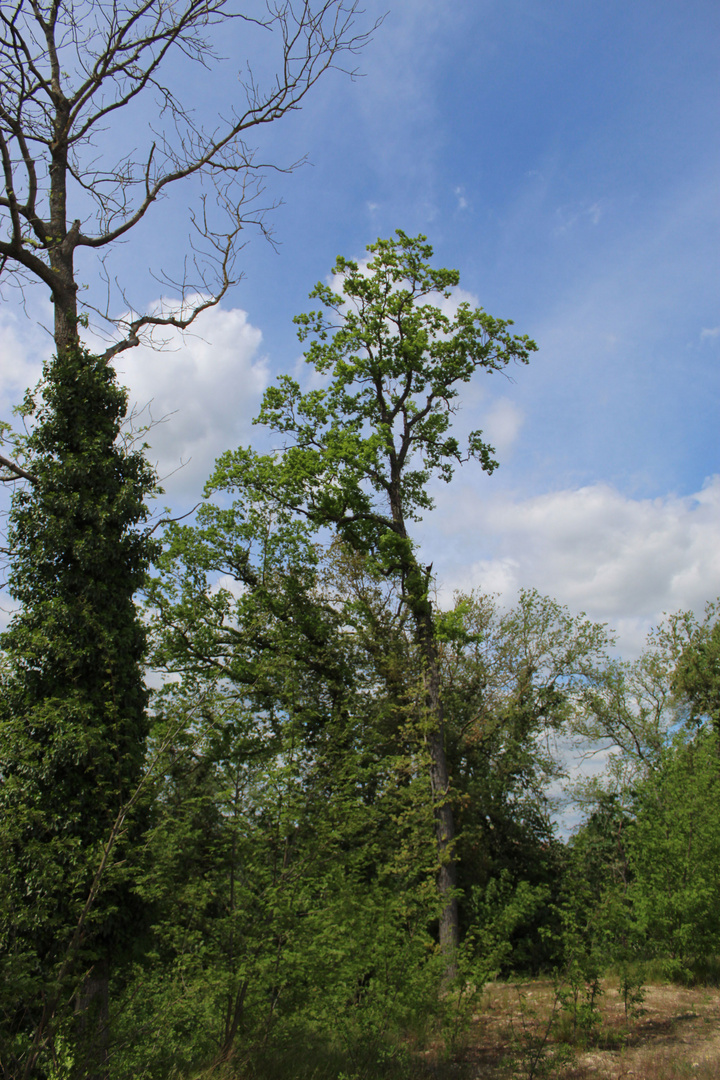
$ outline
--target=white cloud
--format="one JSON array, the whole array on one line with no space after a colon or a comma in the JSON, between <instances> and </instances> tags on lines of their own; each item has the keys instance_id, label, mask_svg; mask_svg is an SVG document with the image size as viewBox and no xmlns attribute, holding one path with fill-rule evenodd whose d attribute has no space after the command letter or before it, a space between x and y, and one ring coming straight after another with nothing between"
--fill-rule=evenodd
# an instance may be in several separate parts
<instances>
[{"instance_id":1,"label":"white cloud","mask_svg":"<svg viewBox=\"0 0 720 1080\"><path fill-rule=\"evenodd\" d=\"M468 489L438 494L438 513L427 524L427 556L432 558L433 532L440 530L446 539L438 547L449 552L448 562L435 563L445 598L455 588L475 588L503 594L510 602L518 587L534 587L568 605L572 611L585 610L590 617L609 623L617 632L622 649L631 654L641 647L648 628L668 612L680 609L701 609L706 601L720 594L720 475L709 479L701 491L686 496L670 495L655 499L632 499L605 483L524 498L501 495L484 499ZM452 536L452 552L447 539Z\"/></svg>"},{"instance_id":2,"label":"white cloud","mask_svg":"<svg viewBox=\"0 0 720 1080\"><path fill-rule=\"evenodd\" d=\"M153 419L168 418L148 433L151 460L156 461L168 497L174 504L192 502L198 498L216 457L225 450L251 440L251 420L258 411L261 395L268 381L266 362L260 351L262 333L248 321L247 314L238 308L227 310L217 307L204 312L194 325L192 334L176 334L167 351L157 352L144 346L119 355L117 364L120 381L129 388L131 402L142 408L149 403Z\"/></svg>"},{"instance_id":3,"label":"white cloud","mask_svg":"<svg viewBox=\"0 0 720 1080\"><path fill-rule=\"evenodd\" d=\"M456 186L453 190L457 200L457 207L460 211L465 209L469 206L468 200L465 194L465 190L463 186Z\"/></svg>"},{"instance_id":4,"label":"white cloud","mask_svg":"<svg viewBox=\"0 0 720 1080\"><path fill-rule=\"evenodd\" d=\"M573 228L580 223L584 223L588 221L593 225L598 225L603 216L604 209L601 201L596 201L589 204L585 202L569 205L560 206L556 208L555 215L557 223L556 232L562 234Z\"/></svg>"},{"instance_id":5,"label":"white cloud","mask_svg":"<svg viewBox=\"0 0 720 1080\"><path fill-rule=\"evenodd\" d=\"M713 340L720 337L720 325L712 328L704 328L701 330L700 337L701 341Z\"/></svg>"},{"instance_id":6,"label":"white cloud","mask_svg":"<svg viewBox=\"0 0 720 1080\"><path fill-rule=\"evenodd\" d=\"M12 408L21 403L26 389L36 385L41 375L43 361L51 355L53 348L52 337L37 323L36 318L43 318L48 325L52 324L52 314L49 303L43 305L38 303L29 318L20 307L14 309L5 305L0 309L0 419L11 421ZM37 293L31 298L36 301L41 300Z\"/></svg>"},{"instance_id":7,"label":"white cloud","mask_svg":"<svg viewBox=\"0 0 720 1080\"><path fill-rule=\"evenodd\" d=\"M482 417L482 425L483 435L501 457L506 457L516 440L524 420L524 414L520 408L507 398L502 397L495 400L486 414Z\"/></svg>"},{"instance_id":8,"label":"white cloud","mask_svg":"<svg viewBox=\"0 0 720 1080\"><path fill-rule=\"evenodd\" d=\"M151 401L152 416L158 419L168 414L168 420L147 433L150 460L158 463L160 477L173 472L163 483L166 493L161 500L180 513L198 500L216 457L226 449L257 439L250 422L259 409L260 397L268 381L265 360L260 353L262 335L242 310L214 308L200 316L193 335L175 334L164 353L143 346L119 355L117 364L120 381L130 389L130 404L137 403L140 408ZM26 387L36 385L41 373L42 361L52 353L52 341L43 330L20 314L4 310L0 315L0 417L11 420L11 407L21 401ZM0 591L0 630L4 628L15 605L6 594ZM5 491L2 505L7 504L9 492ZM139 420L147 422L147 414Z\"/></svg>"},{"instance_id":9,"label":"white cloud","mask_svg":"<svg viewBox=\"0 0 720 1080\"><path fill-rule=\"evenodd\" d=\"M128 387L131 404L141 409L149 403L153 419L168 418L156 426L145 436L151 448L148 456L157 465L166 490L164 501L181 510L197 501L217 455L229 448L258 438L250 426L269 378L265 359L261 353L262 335L242 309L210 308L199 317L191 333L167 332L167 347L161 352L142 346L118 355L116 363L120 382ZM54 342L38 321L51 325L52 311L36 292L28 318L21 309L4 307L0 313L0 418L12 421L11 408L22 400L26 388L37 384L44 360L52 354ZM90 346L106 347L106 343L86 335ZM147 423L147 412L138 421Z\"/></svg>"}]
</instances>

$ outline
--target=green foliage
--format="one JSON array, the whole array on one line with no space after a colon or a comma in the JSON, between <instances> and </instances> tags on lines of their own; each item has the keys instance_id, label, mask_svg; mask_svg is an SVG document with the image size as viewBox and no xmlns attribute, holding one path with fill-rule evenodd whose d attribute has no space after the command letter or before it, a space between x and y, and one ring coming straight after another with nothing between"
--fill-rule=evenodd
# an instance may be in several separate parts
<instances>
[{"instance_id":1,"label":"green foliage","mask_svg":"<svg viewBox=\"0 0 720 1080\"><path fill-rule=\"evenodd\" d=\"M572 859L592 888L595 926L603 935L608 958L616 964L624 981L642 959L662 964L666 976L682 980L695 979L700 965L720 952L717 896L720 890L717 867L720 855L720 817L718 813L718 743L712 715L713 651L716 605L708 605L702 622L686 611L670 616L650 635L647 649L633 665L614 664L600 672L583 699L593 718L583 717L576 729L614 740L616 750L610 761L610 776L584 789L591 812L572 842ZM624 992L628 1001L634 992L628 983Z\"/></svg>"},{"instance_id":2,"label":"green foliage","mask_svg":"<svg viewBox=\"0 0 720 1080\"><path fill-rule=\"evenodd\" d=\"M150 592L155 661L172 679L156 697L155 743L169 742L169 756L155 795L156 812L140 891L155 908L154 957L144 957L136 975L144 984L141 1004L129 989L122 1026L127 1033L124 1068L163 1077L172 1064L186 1070L226 1058L262 1075L261 1061L281 1059L286 1046L316 1046L318 1056L340 1054L358 1072L398 1049L400 1032L426 1026L441 974L430 928L437 917L436 861L424 734L418 719L416 667L391 588L359 558L336 545L326 554L306 526L260 493L224 507L205 504L194 527L170 527ZM152 1032L153 1054L140 1057L129 1033Z\"/></svg>"},{"instance_id":3,"label":"green foliage","mask_svg":"<svg viewBox=\"0 0 720 1080\"><path fill-rule=\"evenodd\" d=\"M720 951L720 909L716 900L720 892L720 776L717 735L708 730L702 730L693 737L679 731L665 750L660 764L637 789L637 815L628 835L630 863L634 878L630 891L639 931L653 953L662 953L684 963L691 963L703 957L715 955Z\"/></svg>"},{"instance_id":4,"label":"green foliage","mask_svg":"<svg viewBox=\"0 0 720 1080\"><path fill-rule=\"evenodd\" d=\"M457 792L459 882L466 894L460 903L464 931L479 932L478 942L498 923L505 950L500 970L540 970L557 964L556 934L538 932L554 925L553 905L564 870L564 850L553 834L547 788L563 771L552 741L565 727L584 686L586 675L604 654L608 639L604 628L581 616L573 617L557 603L530 590L521 592L516 607L502 612L493 598L474 594L457 597L454 611L441 619L440 627L452 627L441 647L442 680L449 760Z\"/></svg>"},{"instance_id":5,"label":"green foliage","mask_svg":"<svg viewBox=\"0 0 720 1080\"><path fill-rule=\"evenodd\" d=\"M674 672L674 689L687 711L686 719L694 726L708 720L720 738L720 605L717 601L706 606L704 619L700 622L686 618L689 632Z\"/></svg>"},{"instance_id":6,"label":"green foliage","mask_svg":"<svg viewBox=\"0 0 720 1080\"><path fill-rule=\"evenodd\" d=\"M337 260L335 288L319 284L313 294L324 309L297 319L318 384L308 391L286 376L267 392L259 419L288 440L273 456L239 449L221 457L193 525L168 524L161 551L142 528L155 479L141 455L121 441L126 400L106 362L81 351L47 367L41 395L22 408L35 425L21 446L32 485L16 493L11 517L12 589L20 607L3 639L0 717L0 1063L6 1077L45 1080L302 1076L332 1080L416 1075L412 1047L444 1038L449 1056L460 1054L484 982L498 974L555 968L555 1000L548 1024L539 1031L521 1000L514 1061L529 1076L553 1075L570 1047L598 1039L600 975L613 963L628 1021L642 1006L641 958L653 953L684 978L720 951L716 607L701 622L684 612L665 621L635 664L607 660L607 630L530 589L506 612L491 597L461 594L450 612L435 612L431 568L420 565L407 525L431 506L427 483L472 456L490 473L497 463L477 430L462 449L450 429L460 390L476 373L526 362L535 345L480 309L448 304L458 273L431 268L429 245L400 233L371 246L368 266ZM558 743L568 732L614 744L613 776L586 790L587 819L567 846L555 837L549 788L564 776ZM149 709L141 668L146 659L163 678ZM134 594L146 582L145 621L136 614ZM447 936L458 905L462 942Z\"/></svg>"},{"instance_id":7,"label":"green foliage","mask_svg":"<svg viewBox=\"0 0 720 1080\"><path fill-rule=\"evenodd\" d=\"M23 411L35 421L25 447L33 484L14 492L9 524L9 541L13 555L8 587L20 606L2 637L3 663L0 714L0 928L2 967L0 974L0 1055L7 1076L20 1066L34 1032L52 1056L54 1030L72 1008L71 1001L123 955L139 915L129 890L127 858L133 833L128 818L118 827L142 775L147 729L143 672L145 634L133 602L155 548L139 527L146 517L145 497L155 489L155 476L140 453L124 446L120 433L128 402L107 362L80 350L46 365L39 398L27 397ZM105 853L106 868L102 882L96 877ZM67 1060L72 1032L65 1032ZM117 844L109 861L109 842Z\"/></svg>"},{"instance_id":8,"label":"green foliage","mask_svg":"<svg viewBox=\"0 0 720 1080\"><path fill-rule=\"evenodd\" d=\"M477 370L499 371L513 361L525 363L536 346L527 337L510 334L511 324L461 302L454 317L445 315L440 305L460 279L456 271L429 267L432 250L423 237L411 238L398 230L394 239L379 240L368 248L373 257L366 268L340 257L334 269L338 291L319 283L311 294L325 309L296 317L301 341L311 340L304 358L323 379L326 387L303 392L296 380L284 375L266 393L258 421L289 437L281 458L259 462L256 486L281 492L281 502L304 508L315 525L334 525L353 549L376 555L385 566L408 564L403 521L412 520L432 505L426 484L433 473L449 482L455 464L474 456L488 472L495 468L491 447L483 442L479 431L470 432L465 452L449 431L459 386L469 382ZM224 483L248 464L246 453L223 457L214 483Z\"/></svg>"},{"instance_id":9,"label":"green foliage","mask_svg":"<svg viewBox=\"0 0 720 1080\"><path fill-rule=\"evenodd\" d=\"M642 970L635 970L627 962L621 966L618 993L623 1003L626 1025L631 1019L636 1021L646 1010L642 1007L645 999L644 978Z\"/></svg>"},{"instance_id":10,"label":"green foliage","mask_svg":"<svg viewBox=\"0 0 720 1080\"><path fill-rule=\"evenodd\" d=\"M338 291L320 283L311 294L326 309L297 316L300 341L310 341L304 356L321 386L304 392L299 383L286 374L266 391L258 421L284 437L284 445L273 455L260 456L242 449L223 455L207 490L236 493L241 499L272 500L280 513L299 515L318 530L329 529L352 552L371 561L367 568L397 583L401 603L412 620L424 681L424 712L429 751L429 777L434 799L440 887L446 901L438 931L451 976L458 942L453 811L445 752L436 627L430 592L432 568L420 566L407 525L432 506L427 483L433 475L449 482L456 464L475 457L489 473L497 466L480 431L471 431L465 452L450 430L459 392L477 371L498 372L514 361L526 363L535 343L508 331L511 324L461 302L452 318L440 307L460 280L456 271L431 267L432 249L422 236L412 239L399 230L394 237L368 246L372 257L365 267L340 257L334 267Z\"/></svg>"},{"instance_id":11,"label":"green foliage","mask_svg":"<svg viewBox=\"0 0 720 1080\"><path fill-rule=\"evenodd\" d=\"M556 975L555 993L560 1009L557 1022L558 1034L562 1041L575 1045L591 1041L600 1024L598 1000L603 991L599 982L607 959L605 936L605 929L594 907L591 887L572 864L563 881L562 893L558 911L559 915L563 962Z\"/></svg>"}]
</instances>

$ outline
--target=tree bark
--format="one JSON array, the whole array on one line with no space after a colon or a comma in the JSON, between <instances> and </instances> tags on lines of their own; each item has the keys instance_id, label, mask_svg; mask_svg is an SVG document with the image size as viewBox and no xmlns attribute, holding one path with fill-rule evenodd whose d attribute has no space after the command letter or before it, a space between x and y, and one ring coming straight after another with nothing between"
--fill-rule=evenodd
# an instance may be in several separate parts
<instances>
[{"instance_id":1,"label":"tree bark","mask_svg":"<svg viewBox=\"0 0 720 1080\"><path fill-rule=\"evenodd\" d=\"M84 1064L86 1071L86 1080L107 1080L109 1073L109 974L107 957L102 957L85 979L76 1001L76 1011L79 1034L86 1055Z\"/></svg>"},{"instance_id":2,"label":"tree bark","mask_svg":"<svg viewBox=\"0 0 720 1080\"><path fill-rule=\"evenodd\" d=\"M450 799L450 782L445 751L444 722L440 684L440 670L432 603L428 596L429 572L424 572L414 559L404 574L407 602L414 620L417 640L422 658L425 687L425 704L429 721L428 747L430 756L430 778L439 866L438 875L438 887L442 905L439 922L439 940L441 952L446 962L445 982L451 981L457 974L456 954L459 943L459 913L456 893L457 871L454 844L455 833L454 816Z\"/></svg>"},{"instance_id":3,"label":"tree bark","mask_svg":"<svg viewBox=\"0 0 720 1080\"><path fill-rule=\"evenodd\" d=\"M454 818L450 797L450 782L444 745L444 723L440 685L439 661L430 601L425 597L419 610L413 610L418 640L424 666L426 705L431 725L428 740L430 759L430 778L434 809L435 829L439 860L438 885L442 906L439 923L439 939L441 952L446 961L446 982L457 975L456 953L459 943L459 913L456 893L457 881L456 861L453 848L455 833Z\"/></svg>"},{"instance_id":4,"label":"tree bark","mask_svg":"<svg viewBox=\"0 0 720 1080\"><path fill-rule=\"evenodd\" d=\"M68 232L67 223L68 138L70 127L70 117L69 106L60 89L58 74L53 70L53 93L56 99L56 109L53 123L54 131L49 170L50 178L50 192L49 196L50 224L49 259L54 278L52 302L54 306L54 335L57 357L66 354L68 349L79 346L77 298L78 287L75 281L74 266L74 251L80 228L80 221L76 221ZM53 69L57 63L53 55Z\"/></svg>"}]
</instances>

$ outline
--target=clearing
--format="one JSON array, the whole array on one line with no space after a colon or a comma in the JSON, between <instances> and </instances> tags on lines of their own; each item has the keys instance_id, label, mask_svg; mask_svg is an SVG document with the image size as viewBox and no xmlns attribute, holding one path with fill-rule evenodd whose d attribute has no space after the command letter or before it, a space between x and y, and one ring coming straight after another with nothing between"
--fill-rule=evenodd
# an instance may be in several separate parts
<instances>
[{"instance_id":1,"label":"clearing","mask_svg":"<svg viewBox=\"0 0 720 1080\"><path fill-rule=\"evenodd\" d=\"M574 1035L570 1009L560 1009L551 980L543 979L520 983L493 983L485 989L481 1004L452 1063L430 1065L431 1074L444 1077L456 1076L468 1080L561 1080L674 1080L691 1076L700 1080L717 1080L720 1076L720 989L713 987L684 988L670 984L645 985L639 1015L626 1017L623 1001L618 992L618 980L604 979L599 1004L600 1022L592 1036L583 1040L582 1033ZM575 1045L561 1041L560 1035Z\"/></svg>"}]
</instances>

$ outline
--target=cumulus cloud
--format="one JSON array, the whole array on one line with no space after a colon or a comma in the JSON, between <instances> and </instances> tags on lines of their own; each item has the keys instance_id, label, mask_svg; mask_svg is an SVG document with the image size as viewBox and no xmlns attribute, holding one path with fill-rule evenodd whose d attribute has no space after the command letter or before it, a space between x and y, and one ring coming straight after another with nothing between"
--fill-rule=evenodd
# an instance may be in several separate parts
<instances>
[{"instance_id":1,"label":"cumulus cloud","mask_svg":"<svg viewBox=\"0 0 720 1080\"><path fill-rule=\"evenodd\" d=\"M251 440L251 422L259 407L260 398L268 380L266 361L261 352L262 332L252 325L243 310L217 307L204 312L194 325L192 334L176 334L162 353L143 346L119 355L117 364L120 381L128 387L131 402L139 409L149 407L142 420L149 414L159 423L148 433L151 460L156 461L168 499L183 504L197 499L217 456L226 449Z\"/></svg>"},{"instance_id":2,"label":"cumulus cloud","mask_svg":"<svg viewBox=\"0 0 720 1080\"><path fill-rule=\"evenodd\" d=\"M226 449L258 438L251 425L268 381L267 361L262 353L262 332L251 323L245 310L214 307L201 314L190 333L168 332L163 352L142 346L118 355L116 363L120 382L129 389L130 405L141 412L137 423L144 424L151 418L159 422L147 434L150 458L157 466L166 492L165 501L181 510L196 502L217 456ZM26 388L34 386L40 378L43 361L53 353L53 341L40 324L52 325L51 307L35 298L30 319L19 309L3 308L0 315L0 419L12 420L12 407L22 401ZM107 343L86 334L89 346L104 349Z\"/></svg>"},{"instance_id":3,"label":"cumulus cloud","mask_svg":"<svg viewBox=\"0 0 720 1080\"><path fill-rule=\"evenodd\" d=\"M455 588L476 588L501 594L510 602L519 587L535 587L565 603L573 611L585 610L590 617L609 623L617 632L622 648L631 654L641 648L647 629L662 617L662 613L682 609L701 610L706 601L720 594L720 476L714 476L697 492L687 496L669 495L655 499L633 499L606 483L515 499L506 494L484 499L467 489L460 499L441 495L436 518L444 535L452 537L452 561L435 567L448 594ZM434 539L427 535L428 554Z\"/></svg>"}]
</instances>

